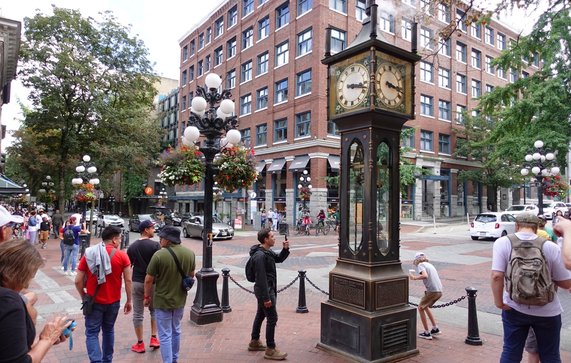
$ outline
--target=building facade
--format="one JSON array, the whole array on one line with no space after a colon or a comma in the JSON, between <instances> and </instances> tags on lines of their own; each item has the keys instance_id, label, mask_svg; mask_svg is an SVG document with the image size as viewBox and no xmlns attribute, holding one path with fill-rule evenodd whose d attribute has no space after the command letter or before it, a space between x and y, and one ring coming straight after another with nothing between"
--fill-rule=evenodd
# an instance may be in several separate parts
<instances>
[{"instance_id":1,"label":"building facade","mask_svg":"<svg viewBox=\"0 0 571 363\"><path fill-rule=\"evenodd\" d=\"M344 49L358 33L365 18L366 0L297 0L281 1L259 0L227 0L180 39L180 96L179 136L187 125L191 101L198 85L203 85L206 73L215 72L223 78L222 87L232 92L244 144L255 150L260 178L250 190L222 196L222 209L246 214L246 220L252 220L263 209L276 209L285 215L288 224L298 219L301 203L297 184L305 169L311 178L312 192L308 205L314 217L321 209L336 208L338 201L339 150L340 138L335 124L327 119L327 67L321 64L325 51L325 28L331 27L331 47L333 53ZM395 0L390 7L386 1L379 8L379 37L402 48L411 49L413 19L422 19L418 25L418 51L425 57L416 65L416 118L405 125L414 129L414 135L403 143L413 148L407 155L417 166L427 169L430 175L421 177L403 193L401 217L415 219L472 214L486 209L486 192L479 184L458 182L458 171L478 167L478 163L470 159L453 157L456 146L461 141L456 138L452 128L462 125L463 112L471 113L478 102L477 98L495 87L530 73L493 69L490 62L509 46L517 34L497 21L486 25L464 25L465 14L463 9L431 1ZM201 199L200 186L180 186L175 193L180 210L196 212ZM458 20L459 28L446 42L439 39L439 31L454 20ZM531 69L539 64L530 62Z\"/></svg>"}]
</instances>

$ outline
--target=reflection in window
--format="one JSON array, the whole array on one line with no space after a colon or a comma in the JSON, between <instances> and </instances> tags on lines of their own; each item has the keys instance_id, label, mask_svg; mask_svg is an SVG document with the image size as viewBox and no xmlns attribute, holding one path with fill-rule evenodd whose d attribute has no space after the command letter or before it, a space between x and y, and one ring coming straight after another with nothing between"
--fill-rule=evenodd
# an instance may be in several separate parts
<instances>
[{"instance_id":1,"label":"reflection in window","mask_svg":"<svg viewBox=\"0 0 571 363\"><path fill-rule=\"evenodd\" d=\"M388 144L382 142L377 149L377 168L378 172L377 181L377 197L376 204L377 217L376 221L377 225L377 246L382 254L386 256L389 251L390 229L388 228L389 224L390 210L390 178L391 170L389 164L390 157Z\"/></svg>"},{"instance_id":2,"label":"reflection in window","mask_svg":"<svg viewBox=\"0 0 571 363\"><path fill-rule=\"evenodd\" d=\"M348 225L349 229L349 247L355 255L361 247L362 239L363 220L364 212L363 208L364 196L364 154L362 145L357 142L353 142L349 149L350 170L349 171L349 221Z\"/></svg>"}]
</instances>

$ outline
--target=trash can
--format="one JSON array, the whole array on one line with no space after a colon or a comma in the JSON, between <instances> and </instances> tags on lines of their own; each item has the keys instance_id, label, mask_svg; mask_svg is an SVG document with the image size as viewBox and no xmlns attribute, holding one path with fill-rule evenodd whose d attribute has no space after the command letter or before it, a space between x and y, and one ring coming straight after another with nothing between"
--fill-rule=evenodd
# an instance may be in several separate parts
<instances>
[{"instance_id":1,"label":"trash can","mask_svg":"<svg viewBox=\"0 0 571 363\"><path fill-rule=\"evenodd\" d=\"M280 235L289 235L289 225L286 223L279 223L278 226L278 230Z\"/></svg>"},{"instance_id":2,"label":"trash can","mask_svg":"<svg viewBox=\"0 0 571 363\"><path fill-rule=\"evenodd\" d=\"M91 235L89 234L79 234L80 246L80 257L82 257L84 255L85 251L90 245L90 239Z\"/></svg>"}]
</instances>

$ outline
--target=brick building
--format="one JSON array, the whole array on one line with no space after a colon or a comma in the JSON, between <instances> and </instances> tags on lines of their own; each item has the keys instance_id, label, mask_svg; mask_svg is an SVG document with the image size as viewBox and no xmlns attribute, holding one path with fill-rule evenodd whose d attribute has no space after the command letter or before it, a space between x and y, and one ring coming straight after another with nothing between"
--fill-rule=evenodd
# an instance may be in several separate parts
<instances>
[{"instance_id":1,"label":"brick building","mask_svg":"<svg viewBox=\"0 0 571 363\"><path fill-rule=\"evenodd\" d=\"M276 208L286 214L289 224L297 218L300 204L297 185L302 171L307 170L312 179L312 195L309 204L312 214L338 203L338 192L334 181L339 172L339 136L335 124L327 120L327 69L321 62L325 52L325 28L332 27L331 39L332 51L337 52L348 46L360 30L365 14L366 0L297 0L281 1L259 0L229 0L222 3L180 39L180 136L189 118L190 104L197 85L203 85L207 72L215 72L223 78L222 87L232 91L244 144L255 149L261 179L250 190L224 196L225 201L220 207L225 211L245 211L247 219L262 209ZM405 49L411 48L413 18L421 19L418 28L418 50L425 57L417 65L415 85L416 119L405 124L415 129L414 136L404 142L414 150L407 154L418 166L429 169L431 175L420 179L406 191L402 206L402 217L419 219L424 217L457 216L478 212L486 207L486 192L479 184L457 182L458 171L478 167L477 161L453 157L458 141L451 130L462 122L462 111L471 112L478 102L477 97L495 87L527 74L493 69L490 64L491 60L510 44L516 33L500 23L465 26L461 20L459 28L446 43L438 39L439 30L452 20L465 18L464 10L435 2L412 0L396 0L392 3L383 0L379 7L379 36ZM180 210L199 212L202 197L198 187L178 186L176 198Z\"/></svg>"}]
</instances>

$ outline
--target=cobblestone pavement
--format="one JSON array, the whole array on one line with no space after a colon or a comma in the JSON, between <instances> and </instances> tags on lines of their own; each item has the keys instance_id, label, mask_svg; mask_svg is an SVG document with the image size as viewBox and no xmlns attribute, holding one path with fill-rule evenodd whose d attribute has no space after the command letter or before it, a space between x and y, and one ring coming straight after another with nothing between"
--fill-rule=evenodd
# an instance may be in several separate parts
<instances>
[{"instance_id":1,"label":"cobblestone pavement","mask_svg":"<svg viewBox=\"0 0 571 363\"><path fill-rule=\"evenodd\" d=\"M414 252L424 250L437 267L445 288L443 302L450 301L466 294L465 289L467 284L478 289L477 306L479 311L481 346L471 346L464 343L467 333L467 301L463 300L455 306L434 310L443 334L431 341L417 339L419 354L404 361L409 362L441 361L446 362L496 362L502 349L501 320L492 302L489 281L491 258L491 242L462 239L462 243L451 243L460 239L462 227L455 231L440 227L436 233L424 226L403 225L401 231L401 258L405 272L409 268ZM230 282L230 305L233 311L224 314L224 322L198 326L189 321L190 311L196 287L189 294L182 326L181 362L263 362L263 352L250 352L246 350L255 309L255 301L252 295ZM83 318L79 310L80 303L73 285L73 278L64 275L59 267L59 246L51 239L47 249L39 251L46 260L46 266L41 269L30 287L39 297L37 305L39 316L38 324L41 329L46 318L56 313L66 312L78 321L78 327L74 334L74 346L71 352L66 344L52 348L43 362L87 362ZM315 348L320 338L320 306L328 297L308 283L306 287L307 314L296 313L299 292L297 283L278 295L279 319L276 336L278 347L288 353L288 362L346 362L347 360ZM282 287L294 280L300 270L307 270L307 278L322 290L328 290L328 273L334 265L337 255L337 237L331 234L327 236L290 236L291 254L287 261L278 265L278 285ZM213 265L218 272L225 267L230 269L231 276L249 290L253 285L245 280L243 270L247 257L249 246L255 243L255 231L240 231L233 240L215 242L213 249ZM116 324L115 362L161 361L160 352L147 350L145 354L131 353L130 346L136 341L130 315L120 314ZM196 239L184 239L183 243L197 253L197 266L201 266L202 242ZM417 302L423 291L421 283L410 282L410 302ZM563 344L562 361L571 361L571 346ZM145 321L146 344L148 344L148 314ZM277 237L276 249L280 248L283 237ZM131 242L137 238L137 234L131 234Z\"/></svg>"}]
</instances>

